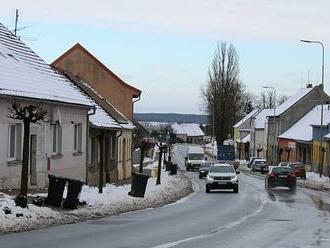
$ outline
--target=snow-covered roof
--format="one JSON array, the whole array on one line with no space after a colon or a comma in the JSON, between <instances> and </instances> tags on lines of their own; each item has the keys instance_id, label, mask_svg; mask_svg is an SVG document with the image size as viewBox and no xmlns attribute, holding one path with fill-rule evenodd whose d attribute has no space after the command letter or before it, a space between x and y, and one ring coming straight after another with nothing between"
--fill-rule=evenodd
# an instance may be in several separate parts
<instances>
[{"instance_id":1,"label":"snow-covered roof","mask_svg":"<svg viewBox=\"0 0 330 248\"><path fill-rule=\"evenodd\" d=\"M260 111L255 117L255 128L258 129L263 129L265 128L265 124L266 122L267 116L271 115L273 113L273 109L264 109Z\"/></svg>"},{"instance_id":2,"label":"snow-covered roof","mask_svg":"<svg viewBox=\"0 0 330 248\"><path fill-rule=\"evenodd\" d=\"M175 123L171 126L172 128L174 133L177 134L186 135L192 137L200 136L204 136L204 132L200 129L199 124L191 123L185 123L177 124L179 123Z\"/></svg>"},{"instance_id":3,"label":"snow-covered roof","mask_svg":"<svg viewBox=\"0 0 330 248\"><path fill-rule=\"evenodd\" d=\"M97 105L96 109L95 114L90 116L90 121L93 126L100 128L107 128L116 129L120 129L122 128L120 124L117 122L108 114L99 106Z\"/></svg>"},{"instance_id":4,"label":"snow-covered roof","mask_svg":"<svg viewBox=\"0 0 330 248\"><path fill-rule=\"evenodd\" d=\"M302 141L312 141L313 135L313 130L312 125L320 125L321 111L321 105L317 105L319 106L316 106L284 133L277 137L282 138L295 140ZM330 123L330 105L324 105L323 108L324 111L323 122L325 125L329 123Z\"/></svg>"},{"instance_id":5,"label":"snow-covered roof","mask_svg":"<svg viewBox=\"0 0 330 248\"><path fill-rule=\"evenodd\" d=\"M0 95L16 96L53 101L89 106L93 106L93 105L89 98L80 92L76 86L69 80L54 70L35 53L0 23Z\"/></svg>"},{"instance_id":6,"label":"snow-covered roof","mask_svg":"<svg viewBox=\"0 0 330 248\"><path fill-rule=\"evenodd\" d=\"M242 119L233 126L234 128L238 128L240 126L246 121L252 117L256 114L258 113L259 109L256 109L252 111L248 114Z\"/></svg>"},{"instance_id":7,"label":"snow-covered roof","mask_svg":"<svg viewBox=\"0 0 330 248\"><path fill-rule=\"evenodd\" d=\"M251 134L250 133L247 135L242 139L241 140L242 143L247 143L251 141Z\"/></svg>"},{"instance_id":8,"label":"snow-covered roof","mask_svg":"<svg viewBox=\"0 0 330 248\"><path fill-rule=\"evenodd\" d=\"M285 112L286 111L295 104L301 99L314 89L315 88L303 88L299 90L296 93L290 97L284 102L279 106L276 109L275 115L278 116Z\"/></svg>"}]
</instances>

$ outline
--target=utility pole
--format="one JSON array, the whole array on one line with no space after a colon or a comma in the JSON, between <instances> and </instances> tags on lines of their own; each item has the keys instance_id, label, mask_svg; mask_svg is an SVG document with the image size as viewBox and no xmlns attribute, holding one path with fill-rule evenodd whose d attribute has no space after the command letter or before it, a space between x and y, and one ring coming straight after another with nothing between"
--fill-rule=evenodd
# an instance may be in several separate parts
<instances>
[{"instance_id":1,"label":"utility pole","mask_svg":"<svg viewBox=\"0 0 330 248\"><path fill-rule=\"evenodd\" d=\"M322 177L323 167L324 158L323 139L324 134L323 133L323 124L324 98L324 49L325 51L324 45L321 41L313 40L300 40L301 42L306 43L311 43L318 44L321 46L322 50L322 58L321 77L321 115L320 120L321 124L320 128L321 136L319 154L320 154L319 159L319 164L318 168L319 172L319 176Z\"/></svg>"}]
</instances>

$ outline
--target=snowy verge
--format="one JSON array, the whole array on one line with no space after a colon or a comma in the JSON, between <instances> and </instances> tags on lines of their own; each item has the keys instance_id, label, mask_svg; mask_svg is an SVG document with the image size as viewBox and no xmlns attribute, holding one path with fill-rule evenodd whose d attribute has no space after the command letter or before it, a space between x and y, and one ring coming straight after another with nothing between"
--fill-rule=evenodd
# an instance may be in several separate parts
<instances>
[{"instance_id":1,"label":"snowy verge","mask_svg":"<svg viewBox=\"0 0 330 248\"><path fill-rule=\"evenodd\" d=\"M306 175L306 179L298 179L296 184L302 187L323 191L330 193L330 183L329 178L324 176L320 178L318 174L313 172L307 172ZM251 171L248 167L244 166L240 166L240 170L245 173L248 174L255 176L259 178L263 178L266 176L259 172L255 172Z\"/></svg>"},{"instance_id":2,"label":"snowy verge","mask_svg":"<svg viewBox=\"0 0 330 248\"><path fill-rule=\"evenodd\" d=\"M115 215L126 212L162 206L176 201L184 197L193 192L192 183L190 179L184 173L180 172L174 176L169 176L167 172L163 171L161 179L161 185L156 185L156 178L150 178L148 181L145 198L135 198L128 195L130 189L130 185L117 186L110 184L106 185L102 194L98 194L98 188L94 187L84 186L80 196L80 201L85 201L87 205L71 211L51 208L47 207L39 207L29 204L28 208L24 209L15 206L14 197L0 193L0 234L25 231L31 230L58 224L67 224L105 216ZM5 214L4 210L7 206L11 210L12 214ZM23 214L23 217L17 217L16 214Z\"/></svg>"}]
</instances>

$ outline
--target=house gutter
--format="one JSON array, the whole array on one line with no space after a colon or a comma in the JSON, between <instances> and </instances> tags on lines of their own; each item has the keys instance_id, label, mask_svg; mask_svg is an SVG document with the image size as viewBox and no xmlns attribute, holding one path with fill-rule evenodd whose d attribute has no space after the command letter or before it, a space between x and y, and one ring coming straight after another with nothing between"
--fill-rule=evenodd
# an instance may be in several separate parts
<instances>
[{"instance_id":1,"label":"house gutter","mask_svg":"<svg viewBox=\"0 0 330 248\"><path fill-rule=\"evenodd\" d=\"M88 168L89 154L88 150L89 146L89 130L90 126L89 121L90 116L95 115L96 111L96 107L92 108L92 113L87 113L87 117L85 118L87 118L86 129L86 180L85 178L86 184L88 184Z\"/></svg>"}]
</instances>

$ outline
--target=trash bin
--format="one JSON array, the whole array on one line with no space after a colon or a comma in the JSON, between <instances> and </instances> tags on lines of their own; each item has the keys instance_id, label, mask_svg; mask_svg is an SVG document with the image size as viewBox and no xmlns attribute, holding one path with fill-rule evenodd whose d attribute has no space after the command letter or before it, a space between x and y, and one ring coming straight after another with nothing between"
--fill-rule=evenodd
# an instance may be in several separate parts
<instances>
[{"instance_id":1,"label":"trash bin","mask_svg":"<svg viewBox=\"0 0 330 248\"><path fill-rule=\"evenodd\" d=\"M171 169L172 163L170 162L168 162L165 167L166 172L167 171L170 171Z\"/></svg>"},{"instance_id":2,"label":"trash bin","mask_svg":"<svg viewBox=\"0 0 330 248\"><path fill-rule=\"evenodd\" d=\"M46 199L45 198L45 203L52 206L56 207L60 207L62 202L63 194L65 186L67 180L66 178L56 177L52 175L48 175L49 180L48 195Z\"/></svg>"},{"instance_id":3,"label":"trash bin","mask_svg":"<svg viewBox=\"0 0 330 248\"><path fill-rule=\"evenodd\" d=\"M84 183L78 180L68 179L68 187L67 196L63 204L63 208L70 209L77 209L79 202L79 195L82 189L82 187Z\"/></svg>"},{"instance_id":4,"label":"trash bin","mask_svg":"<svg viewBox=\"0 0 330 248\"><path fill-rule=\"evenodd\" d=\"M176 163L172 163L171 166L170 171L170 175L176 175L177 173L177 164Z\"/></svg>"},{"instance_id":5,"label":"trash bin","mask_svg":"<svg viewBox=\"0 0 330 248\"><path fill-rule=\"evenodd\" d=\"M149 176L145 174L141 173L133 173L132 179L131 190L128 194L134 197L144 197L146 188L147 187L147 183Z\"/></svg>"}]
</instances>

